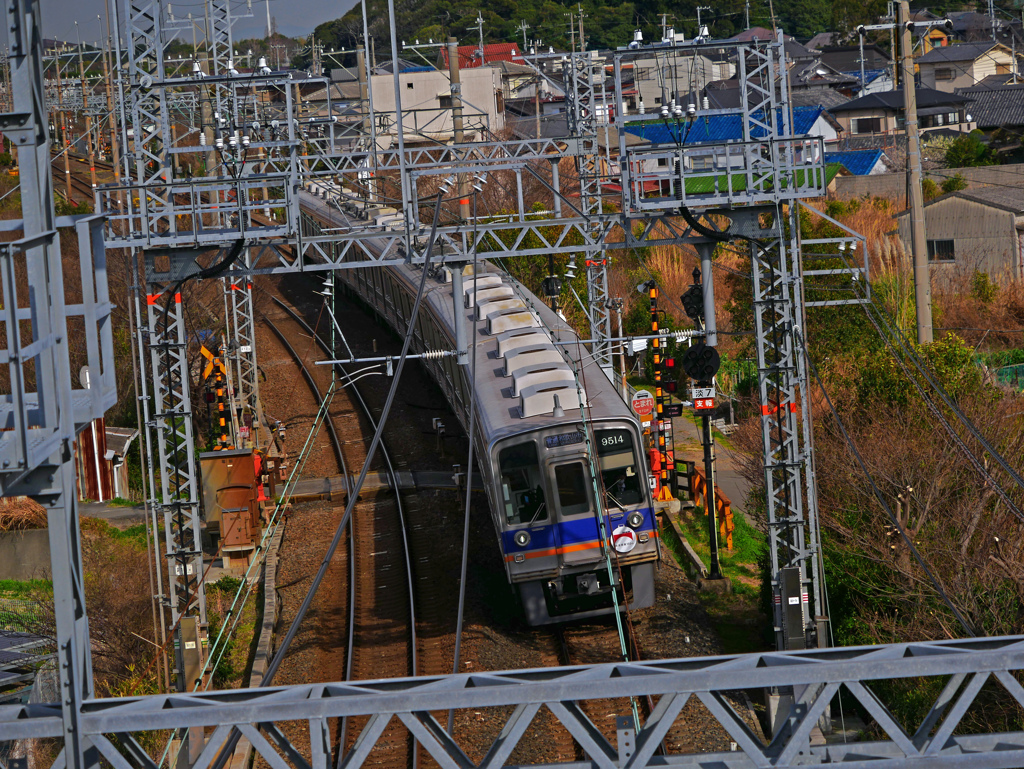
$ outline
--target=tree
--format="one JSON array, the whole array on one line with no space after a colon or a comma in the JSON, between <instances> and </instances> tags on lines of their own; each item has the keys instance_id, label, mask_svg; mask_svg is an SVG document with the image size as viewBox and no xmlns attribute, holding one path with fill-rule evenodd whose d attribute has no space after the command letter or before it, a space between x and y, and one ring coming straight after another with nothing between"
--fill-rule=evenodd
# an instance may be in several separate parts
<instances>
[{"instance_id":1,"label":"tree","mask_svg":"<svg viewBox=\"0 0 1024 769\"><path fill-rule=\"evenodd\" d=\"M994 154L988 146L980 141L974 134L967 134L953 140L946 152L945 157L946 166L951 168L985 166L998 164Z\"/></svg>"}]
</instances>

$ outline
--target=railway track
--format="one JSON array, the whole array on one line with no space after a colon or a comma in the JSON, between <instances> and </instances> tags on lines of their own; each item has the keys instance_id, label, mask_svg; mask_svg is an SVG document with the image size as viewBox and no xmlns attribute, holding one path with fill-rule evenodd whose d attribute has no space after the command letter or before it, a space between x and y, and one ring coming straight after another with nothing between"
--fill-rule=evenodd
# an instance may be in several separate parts
<instances>
[{"instance_id":1,"label":"railway track","mask_svg":"<svg viewBox=\"0 0 1024 769\"><path fill-rule=\"evenodd\" d=\"M361 497L352 512L347 535L348 596L344 675L345 681L418 675L415 602L412 587L413 576L403 504L391 455L382 444L379 458L391 492L373 497ZM312 329L292 307L273 296L274 308L284 315L273 319L264 314L263 319L300 366L307 384L317 392L317 403L324 401L319 389L330 386L331 371L325 367L314 367L315 373L310 371L306 361L313 347L303 357L287 341L288 336L314 337ZM366 442L361 434L355 440L347 437L359 428L351 407L347 412L331 409L327 423L342 475L351 483L352 475L364 463ZM405 769L416 764L416 752L411 738L402 726L390 724L374 750L374 762L381 766ZM336 739L337 745L348 750L367 720L357 719L352 723L341 723ZM360 408L371 429L376 429L376 421L361 394L350 385L342 394L342 399Z\"/></svg>"}]
</instances>

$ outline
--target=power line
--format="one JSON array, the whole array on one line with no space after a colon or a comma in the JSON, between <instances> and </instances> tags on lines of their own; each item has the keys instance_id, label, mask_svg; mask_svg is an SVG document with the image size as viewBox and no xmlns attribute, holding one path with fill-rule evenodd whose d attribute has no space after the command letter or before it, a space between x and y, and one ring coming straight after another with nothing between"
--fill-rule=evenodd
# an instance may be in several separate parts
<instances>
[{"instance_id":1,"label":"power line","mask_svg":"<svg viewBox=\"0 0 1024 769\"><path fill-rule=\"evenodd\" d=\"M845 427L832 401L815 365L807 353L806 345L798 330L793 330L799 341L802 353L822 393L834 419L842 435L867 479L873 494L880 504L894 527L900 534L908 548L926 574L935 589L967 634L977 638L977 633L957 609L937 578L891 509L865 463L860 453Z\"/></svg>"}]
</instances>

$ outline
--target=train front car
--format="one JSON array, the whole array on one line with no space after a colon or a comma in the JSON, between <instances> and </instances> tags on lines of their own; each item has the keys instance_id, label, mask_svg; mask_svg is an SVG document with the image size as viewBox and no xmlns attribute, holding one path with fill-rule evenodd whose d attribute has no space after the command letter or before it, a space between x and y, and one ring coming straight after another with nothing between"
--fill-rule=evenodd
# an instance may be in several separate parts
<instances>
[{"instance_id":1,"label":"train front car","mask_svg":"<svg viewBox=\"0 0 1024 769\"><path fill-rule=\"evenodd\" d=\"M626 420L591 423L593 443L588 446L586 428L580 419L507 439L495 445L492 458L500 502L502 552L509 578L520 594L527 623L533 625L611 613L614 605L608 565L617 588L619 605L633 610L654 604L654 562L659 558L653 509L636 425ZM600 479L594 478L592 458L596 464ZM599 514L604 518L604 538L601 531Z\"/></svg>"}]
</instances>

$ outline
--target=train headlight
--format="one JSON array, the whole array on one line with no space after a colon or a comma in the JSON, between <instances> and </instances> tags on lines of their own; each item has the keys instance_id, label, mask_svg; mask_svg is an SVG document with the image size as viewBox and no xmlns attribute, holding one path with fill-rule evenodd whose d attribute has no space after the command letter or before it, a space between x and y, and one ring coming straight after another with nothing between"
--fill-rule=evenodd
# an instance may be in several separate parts
<instances>
[{"instance_id":1,"label":"train headlight","mask_svg":"<svg viewBox=\"0 0 1024 769\"><path fill-rule=\"evenodd\" d=\"M644 517L643 514L637 511L632 511L627 518L627 523L631 528L636 529L643 525L644 521Z\"/></svg>"},{"instance_id":2,"label":"train headlight","mask_svg":"<svg viewBox=\"0 0 1024 769\"><path fill-rule=\"evenodd\" d=\"M519 530L514 536L514 542L520 547L525 547L530 544L531 538L529 532L525 530Z\"/></svg>"}]
</instances>

